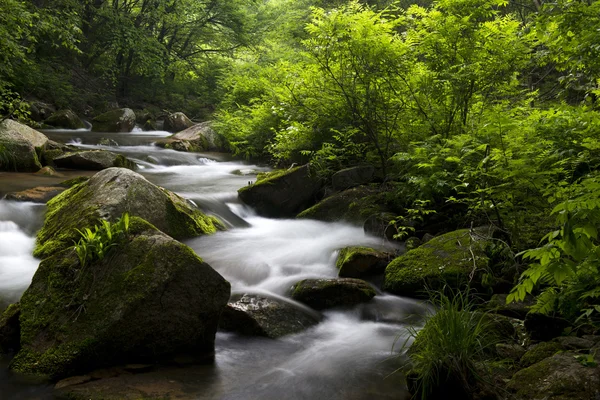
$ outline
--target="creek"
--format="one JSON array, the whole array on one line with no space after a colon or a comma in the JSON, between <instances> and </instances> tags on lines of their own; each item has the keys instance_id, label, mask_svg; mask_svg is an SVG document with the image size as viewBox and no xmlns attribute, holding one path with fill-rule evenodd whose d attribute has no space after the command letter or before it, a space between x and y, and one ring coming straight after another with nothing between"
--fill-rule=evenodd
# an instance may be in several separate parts
<instances>
[{"instance_id":1,"label":"creek","mask_svg":"<svg viewBox=\"0 0 600 400\"><path fill-rule=\"evenodd\" d=\"M232 160L224 154L182 153L153 146L152 142L167 132L97 133L86 131L45 131L51 139L85 148L102 148L122 153L137 163L141 174L154 183L174 191L192 201L207 213L216 215L226 223L229 230L210 236L193 239L185 242L232 284L232 293L260 293L284 297L292 284L304 278L337 277L335 262L339 249L348 246L391 247L380 239L366 235L362 228L340 223L328 223L311 220L277 220L260 217L237 199L237 189L256 179L254 174L269 168ZM169 375L169 380L186 380L188 399L299 399L348 399L359 400L408 398L400 374L395 372L400 364L398 354L411 325L419 322L424 306L415 301L379 292L372 302L350 309L325 312L321 323L301 333L274 340L246 337L219 331L216 341L216 359L214 365L194 368ZM45 206L0 200L0 301L15 302L27 287L39 262L31 256L36 231L42 224ZM36 385L13 376L7 370L7 360L0 360L0 396L3 400L52 399L52 388L46 385ZM67 178L41 177L31 174L0 173L0 197L6 192L59 182ZM111 148L95 145L102 136L113 139L121 145ZM83 174L68 171L68 177Z\"/></svg>"}]
</instances>

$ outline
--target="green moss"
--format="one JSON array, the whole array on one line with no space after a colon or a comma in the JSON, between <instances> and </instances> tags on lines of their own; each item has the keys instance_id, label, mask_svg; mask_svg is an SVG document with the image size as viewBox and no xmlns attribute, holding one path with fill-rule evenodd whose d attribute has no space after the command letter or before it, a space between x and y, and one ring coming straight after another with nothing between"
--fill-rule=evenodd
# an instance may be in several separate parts
<instances>
[{"instance_id":1,"label":"green moss","mask_svg":"<svg viewBox=\"0 0 600 400\"><path fill-rule=\"evenodd\" d=\"M74 178L60 182L59 185L70 187L74 186L81 183L87 182L90 178L86 176L80 176L75 178Z\"/></svg>"},{"instance_id":2,"label":"green moss","mask_svg":"<svg viewBox=\"0 0 600 400\"><path fill-rule=\"evenodd\" d=\"M117 157L113 165L113 167L125 168L133 170L137 170L137 165L132 161L122 155L117 155Z\"/></svg>"},{"instance_id":3,"label":"green moss","mask_svg":"<svg viewBox=\"0 0 600 400\"><path fill-rule=\"evenodd\" d=\"M218 230L225 230L225 225L215 217L206 215L198 210L183 205L185 201L173 194L165 191L168 197L166 202L167 220L170 235L177 239L187 238L214 233Z\"/></svg>"},{"instance_id":4,"label":"green moss","mask_svg":"<svg viewBox=\"0 0 600 400\"><path fill-rule=\"evenodd\" d=\"M527 367L537 363L555 354L564 350L563 346L557 342L541 342L528 350L521 358L520 362L523 367Z\"/></svg>"},{"instance_id":5,"label":"green moss","mask_svg":"<svg viewBox=\"0 0 600 400\"><path fill-rule=\"evenodd\" d=\"M336 268L341 269L343 265L354 260L359 257L366 256L370 256L377 257L382 256L380 252L371 248L365 247L355 246L357 247L348 247L341 249L336 262Z\"/></svg>"},{"instance_id":6,"label":"green moss","mask_svg":"<svg viewBox=\"0 0 600 400\"><path fill-rule=\"evenodd\" d=\"M87 227L92 227L97 221L98 217L96 213L96 208L92 207L85 208L85 212L75 213L71 212L76 206L88 200L91 194L86 190L86 182L77 184L69 189L50 200L47 204L47 211L44 225L40 230L37 235L36 245L34 249L34 256L42 259L68 248L79 238L79 234L75 231L74 226L81 230Z\"/></svg>"},{"instance_id":7,"label":"green moss","mask_svg":"<svg viewBox=\"0 0 600 400\"><path fill-rule=\"evenodd\" d=\"M408 252L392 261L386 268L385 275L384 289L393 293L405 295L421 295L426 286L432 289L439 289L445 284L454 288L458 288L469 281L469 276L474 270L481 271L488 269L488 258L485 253L487 241L482 233L471 234L469 229L465 229L448 233L437 237L425 244Z\"/></svg>"}]
</instances>

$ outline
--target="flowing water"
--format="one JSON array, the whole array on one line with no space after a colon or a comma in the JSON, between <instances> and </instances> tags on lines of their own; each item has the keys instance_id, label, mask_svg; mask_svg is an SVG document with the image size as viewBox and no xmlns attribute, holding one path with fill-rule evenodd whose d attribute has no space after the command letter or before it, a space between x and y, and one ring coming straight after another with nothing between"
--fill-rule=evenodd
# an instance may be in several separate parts
<instances>
[{"instance_id":1,"label":"flowing water","mask_svg":"<svg viewBox=\"0 0 600 400\"><path fill-rule=\"evenodd\" d=\"M365 235L362 228L340 223L328 223L310 220L277 220L260 217L237 200L237 190L255 179L255 174L268 168L230 160L225 154L182 153L153 146L152 142L167 132L99 133L86 131L46 131L51 139L85 148L102 148L120 152L138 163L141 173L152 182L176 192L192 201L206 212L220 217L230 229L211 236L196 238L186 242L206 261L231 282L233 293L260 293L284 298L292 285L301 279L336 277L335 261L339 249L351 245L386 247L381 239ZM276 340L244 337L229 333L217 333L216 360L214 366L197 368L194 378L198 385L189 395L190 399L399 399L407 397L399 375L393 373L399 366L398 348L404 341L408 326L419 322L424 306L414 301L379 292L372 302L347 310L326 311L320 324L301 333ZM16 301L29 284L38 263L31 255L35 233L42 223L45 206L0 200L0 299L4 304ZM0 360L0 399L51 399L51 387L23 382L7 372L6 361ZM63 179L39 177L32 174L0 174L0 194L28 187L56 183ZM102 136L114 139L120 146L110 148L95 145Z\"/></svg>"}]
</instances>

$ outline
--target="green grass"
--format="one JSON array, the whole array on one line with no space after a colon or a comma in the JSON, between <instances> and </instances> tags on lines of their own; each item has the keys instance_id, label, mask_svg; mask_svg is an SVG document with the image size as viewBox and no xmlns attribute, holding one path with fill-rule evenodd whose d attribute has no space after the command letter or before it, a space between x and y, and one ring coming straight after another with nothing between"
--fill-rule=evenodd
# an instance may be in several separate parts
<instances>
[{"instance_id":1,"label":"green grass","mask_svg":"<svg viewBox=\"0 0 600 400\"><path fill-rule=\"evenodd\" d=\"M425 325L422 329L414 328L409 329L409 339L415 339L408 353L412 369L407 376L415 382L411 390L414 398L427 399L444 397L444 393L461 393L462 398L469 398L478 384L483 381L480 365L495 345L496 341L490 321L485 313L473 312L473 304L468 290L447 294L443 290L429 293L435 308L427 317Z\"/></svg>"}]
</instances>

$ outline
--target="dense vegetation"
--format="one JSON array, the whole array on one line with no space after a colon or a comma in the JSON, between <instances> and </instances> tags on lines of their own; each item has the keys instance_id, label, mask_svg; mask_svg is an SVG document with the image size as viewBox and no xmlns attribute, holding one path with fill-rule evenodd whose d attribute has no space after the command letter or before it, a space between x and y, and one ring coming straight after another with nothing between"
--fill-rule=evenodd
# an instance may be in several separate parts
<instances>
[{"instance_id":1,"label":"dense vegetation","mask_svg":"<svg viewBox=\"0 0 600 400\"><path fill-rule=\"evenodd\" d=\"M534 311L561 315L576 328L585 325L597 328L600 321L600 293L598 227L600 220L600 119L598 99L600 88L600 1L563 0L518 2L501 0L420 0L380 1L259 0L253 1L197 0L0 0L0 115L28 118L28 104L39 100L92 115L116 105L184 111L195 119L214 119L216 129L228 138L235 155L281 166L311 161L323 177L347 166L371 164L377 167L379 178L399 216L418 216L423 219L442 214L447 220L447 229L490 224L496 226L511 249L509 259L518 265L521 274L508 300L523 300L529 293L538 297Z\"/></svg>"}]
</instances>

